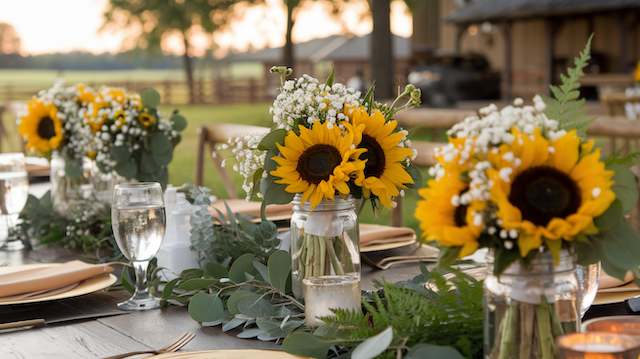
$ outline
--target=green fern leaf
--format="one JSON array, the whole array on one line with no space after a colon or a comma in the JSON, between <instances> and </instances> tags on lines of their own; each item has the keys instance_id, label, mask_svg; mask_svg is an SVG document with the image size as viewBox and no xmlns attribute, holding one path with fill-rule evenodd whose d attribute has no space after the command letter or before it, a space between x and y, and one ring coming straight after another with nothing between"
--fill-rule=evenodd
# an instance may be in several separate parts
<instances>
[{"instance_id":1,"label":"green fern leaf","mask_svg":"<svg viewBox=\"0 0 640 359\"><path fill-rule=\"evenodd\" d=\"M584 74L584 70L588 64L591 57L591 50L592 34L589 38L584 48L574 60L574 66L569 68L566 74L561 74L560 78L562 83L558 86L550 86L552 97L545 97L546 108L545 113L550 119L557 120L560 124L560 128L566 130L576 129L580 136L586 136L586 130L593 119L587 115L584 99L579 99L580 95L580 80Z\"/></svg>"}]
</instances>

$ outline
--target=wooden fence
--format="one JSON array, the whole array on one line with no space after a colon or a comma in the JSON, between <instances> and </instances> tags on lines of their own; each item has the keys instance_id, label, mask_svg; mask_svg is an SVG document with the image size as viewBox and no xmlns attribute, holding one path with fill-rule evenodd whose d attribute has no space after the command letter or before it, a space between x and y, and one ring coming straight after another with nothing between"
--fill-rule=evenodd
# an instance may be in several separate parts
<instances>
[{"instance_id":1,"label":"wooden fence","mask_svg":"<svg viewBox=\"0 0 640 359\"><path fill-rule=\"evenodd\" d=\"M116 81L104 83L97 83L87 82L87 85L95 88L103 85L126 88L131 91L140 91L145 88L155 88L161 95L163 104L168 105L195 104L218 104L241 103L251 103L271 100L273 95L266 81L254 78L240 79L230 79L221 78L213 80L196 79L194 83L194 91L192 101L189 97L188 87L185 81L168 80L158 81ZM15 101L25 101L44 88L32 85L13 83L0 83L0 104Z\"/></svg>"}]
</instances>

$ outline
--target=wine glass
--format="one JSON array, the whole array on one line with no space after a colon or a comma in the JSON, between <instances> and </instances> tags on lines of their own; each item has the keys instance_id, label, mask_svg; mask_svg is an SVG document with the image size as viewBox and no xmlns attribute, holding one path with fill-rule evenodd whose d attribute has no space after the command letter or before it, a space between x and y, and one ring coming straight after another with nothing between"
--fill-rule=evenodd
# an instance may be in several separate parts
<instances>
[{"instance_id":1,"label":"wine glass","mask_svg":"<svg viewBox=\"0 0 640 359\"><path fill-rule=\"evenodd\" d=\"M26 203L28 195L28 178L25 163L25 156L21 153L2 153L0 156L0 213L3 217L6 228L6 233L5 242L9 233L17 221L19 215ZM6 250L19 250L25 247L21 241L11 241L3 244L2 248Z\"/></svg>"},{"instance_id":2,"label":"wine glass","mask_svg":"<svg viewBox=\"0 0 640 359\"><path fill-rule=\"evenodd\" d=\"M152 182L118 184L114 187L112 206L112 227L117 244L124 256L131 261L136 277L135 291L132 297L126 301L118 304L118 308L125 310L145 310L159 307L159 300L150 294L147 287L147 269L149 262L157 253L165 234L166 219L162 188L159 183Z\"/></svg>"},{"instance_id":3,"label":"wine glass","mask_svg":"<svg viewBox=\"0 0 640 359\"><path fill-rule=\"evenodd\" d=\"M600 262L595 263L584 266L580 265L576 265L576 273L581 294L580 308L581 316L582 318L594 301L598 290L601 267Z\"/></svg>"}]
</instances>

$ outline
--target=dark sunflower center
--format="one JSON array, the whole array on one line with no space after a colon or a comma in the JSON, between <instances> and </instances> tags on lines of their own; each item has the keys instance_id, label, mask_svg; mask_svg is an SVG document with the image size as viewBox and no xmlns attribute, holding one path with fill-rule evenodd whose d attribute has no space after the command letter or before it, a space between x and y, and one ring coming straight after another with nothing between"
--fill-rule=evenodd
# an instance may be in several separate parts
<instances>
[{"instance_id":1,"label":"dark sunflower center","mask_svg":"<svg viewBox=\"0 0 640 359\"><path fill-rule=\"evenodd\" d=\"M322 144L318 144L310 147L303 152L298 160L297 167L297 171L303 180L314 184L318 184L323 180L328 180L333 171L341 162L341 156L338 150L333 146Z\"/></svg>"},{"instance_id":2,"label":"dark sunflower center","mask_svg":"<svg viewBox=\"0 0 640 359\"><path fill-rule=\"evenodd\" d=\"M467 225L466 217L468 206L469 205L459 205L455 208L454 215L454 220L456 227L463 227Z\"/></svg>"},{"instance_id":3,"label":"dark sunflower center","mask_svg":"<svg viewBox=\"0 0 640 359\"><path fill-rule=\"evenodd\" d=\"M360 159L366 160L366 165L364 171L365 177L379 177L383 174L385 167L385 156L384 151L378 142L371 136L363 134L361 142L358 147L367 149L367 151L360 156Z\"/></svg>"},{"instance_id":4,"label":"dark sunflower center","mask_svg":"<svg viewBox=\"0 0 640 359\"><path fill-rule=\"evenodd\" d=\"M42 138L47 140L50 139L56 135L55 130L54 121L48 116L41 119L40 120L37 127L37 132L38 136Z\"/></svg>"},{"instance_id":5,"label":"dark sunflower center","mask_svg":"<svg viewBox=\"0 0 640 359\"><path fill-rule=\"evenodd\" d=\"M581 202L580 192L575 182L566 174L551 167L541 166L527 169L516 177L512 184L509 201L520 210L523 218L539 226L546 226L554 218L564 218L576 212Z\"/></svg>"}]
</instances>

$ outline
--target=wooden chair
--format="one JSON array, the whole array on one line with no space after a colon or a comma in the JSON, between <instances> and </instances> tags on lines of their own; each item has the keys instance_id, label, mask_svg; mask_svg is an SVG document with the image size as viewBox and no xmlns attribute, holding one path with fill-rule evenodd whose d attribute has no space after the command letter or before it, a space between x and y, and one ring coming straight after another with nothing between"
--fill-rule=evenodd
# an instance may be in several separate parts
<instances>
[{"instance_id":1,"label":"wooden chair","mask_svg":"<svg viewBox=\"0 0 640 359\"><path fill-rule=\"evenodd\" d=\"M632 96L627 95L624 93L609 93L602 96L602 101L606 108L609 116L627 116L626 107L629 103L640 107L640 95ZM627 118L633 120L640 120L640 116L636 114L636 118Z\"/></svg>"},{"instance_id":2,"label":"wooden chair","mask_svg":"<svg viewBox=\"0 0 640 359\"><path fill-rule=\"evenodd\" d=\"M435 148L445 145L441 143L422 141L412 141L412 147L417 150L417 156L412 162L414 166L423 168L433 166L436 162L434 155ZM400 195L396 201L396 207L392 209L391 217L392 215L391 222L393 226L399 227L403 226L403 219L402 198ZM418 184L418 186L422 186L425 184Z\"/></svg>"},{"instance_id":3,"label":"wooden chair","mask_svg":"<svg viewBox=\"0 0 640 359\"><path fill-rule=\"evenodd\" d=\"M587 130L588 135L597 138L606 138L609 142L604 149L606 153L610 154L615 153L629 153L640 148L638 144L640 141L640 121L631 121L623 116L601 116L595 120Z\"/></svg>"},{"instance_id":4,"label":"wooden chair","mask_svg":"<svg viewBox=\"0 0 640 359\"><path fill-rule=\"evenodd\" d=\"M204 167L205 155L206 151L213 161L214 166L221 180L229 198L234 199L239 198L236 188L231 175L223 165L222 159L216 147L217 144L226 143L229 139L248 135L263 134L268 133L269 129L265 127L245 125L223 123L200 127L198 131L198 148L195 179L195 185L199 186L203 185L204 177Z\"/></svg>"}]
</instances>

